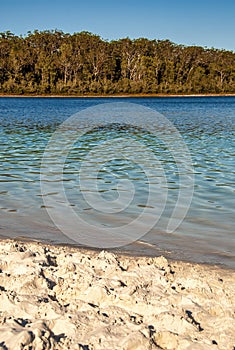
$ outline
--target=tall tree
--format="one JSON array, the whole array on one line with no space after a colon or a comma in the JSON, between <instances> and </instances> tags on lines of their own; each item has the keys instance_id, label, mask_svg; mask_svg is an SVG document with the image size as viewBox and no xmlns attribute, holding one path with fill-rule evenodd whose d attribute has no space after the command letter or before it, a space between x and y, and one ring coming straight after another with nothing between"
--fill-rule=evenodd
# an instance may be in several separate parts
<instances>
[{"instance_id":1,"label":"tall tree","mask_svg":"<svg viewBox=\"0 0 235 350\"><path fill-rule=\"evenodd\" d=\"M235 93L235 53L231 51L204 48L202 47L177 45L168 40L151 40L144 38L134 39L126 38L109 42L102 39L97 35L87 32L83 32L71 34L66 34L58 30L46 31L39 31L35 30L24 37L15 35L9 31L0 33L0 92L4 93L61 94L79 94L147 93Z\"/></svg>"}]
</instances>

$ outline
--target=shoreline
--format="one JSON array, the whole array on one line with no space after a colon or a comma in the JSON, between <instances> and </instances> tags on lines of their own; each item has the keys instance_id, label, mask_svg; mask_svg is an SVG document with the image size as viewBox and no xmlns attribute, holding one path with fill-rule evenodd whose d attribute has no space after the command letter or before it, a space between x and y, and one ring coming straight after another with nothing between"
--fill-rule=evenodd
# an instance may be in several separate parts
<instances>
[{"instance_id":1,"label":"shoreline","mask_svg":"<svg viewBox=\"0 0 235 350\"><path fill-rule=\"evenodd\" d=\"M4 238L0 237L0 246L6 244L16 244L28 246L34 245L43 248L53 249L58 250L62 249L72 253L79 253L89 255L98 255L102 252L106 252L108 254L114 255L121 259L151 259L157 259L163 257L171 264L182 264L187 265L198 266L202 268L220 270L222 271L233 272L235 273L235 269L226 265L218 264L215 263L199 262L187 260L183 260L169 257L170 256L165 256L164 252L154 255L149 255L139 254L135 250L135 254L131 254L131 251L126 251L118 250L114 248L109 249L101 248L93 248L82 246L78 246L70 244L62 243L54 244L56 243L44 242L36 239L20 238Z\"/></svg>"},{"instance_id":2,"label":"shoreline","mask_svg":"<svg viewBox=\"0 0 235 350\"><path fill-rule=\"evenodd\" d=\"M208 268L208 269L213 268L221 270L235 272L235 269L231 266L218 262L203 262L198 260L192 260L185 258L172 257L168 252L162 250L156 251L156 254L153 253L147 254L142 250L138 251L139 250L126 250L115 248L110 248L110 249L90 247L75 245L67 243L56 243L43 241L36 239L24 237L14 238L10 238L6 236L0 236L0 245L9 242L19 244L35 244L41 246L46 246L52 248L61 248L69 250L76 252L80 252L86 254L98 254L102 251L106 251L107 253L114 254L119 258L128 259L145 259L158 258L162 256L168 260L172 264L177 263L197 265ZM143 242L137 242L141 247Z\"/></svg>"},{"instance_id":3,"label":"shoreline","mask_svg":"<svg viewBox=\"0 0 235 350\"><path fill-rule=\"evenodd\" d=\"M77 95L51 94L52 95L44 94L21 94L23 95L17 94L0 94L0 98L152 98L150 97L159 98L157 97L161 98L184 97L234 97L235 93L222 93L218 94L214 93L210 93L206 94L120 94L106 95L102 94L92 95L87 94L81 95Z\"/></svg>"},{"instance_id":4,"label":"shoreline","mask_svg":"<svg viewBox=\"0 0 235 350\"><path fill-rule=\"evenodd\" d=\"M158 349L175 350L198 349L196 350L223 349L232 350L235 344L234 328L235 308L235 272L214 267L177 261L169 261L163 256L152 258L123 256L106 251L97 252L61 246L53 246L36 242L23 242L8 239L0 242L0 344L9 350L26 348L32 350L49 349L130 350Z\"/></svg>"}]
</instances>

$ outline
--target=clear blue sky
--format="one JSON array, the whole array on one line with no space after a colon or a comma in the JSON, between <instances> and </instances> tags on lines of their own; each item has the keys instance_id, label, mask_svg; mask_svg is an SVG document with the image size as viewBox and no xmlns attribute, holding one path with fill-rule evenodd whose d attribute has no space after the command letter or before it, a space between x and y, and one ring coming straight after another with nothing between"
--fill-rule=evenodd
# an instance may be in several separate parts
<instances>
[{"instance_id":1,"label":"clear blue sky","mask_svg":"<svg viewBox=\"0 0 235 350\"><path fill-rule=\"evenodd\" d=\"M9 30L16 34L27 34L27 31L51 29L59 29L71 33L85 30L99 35L103 38L109 40L127 37L133 38L144 37L152 39L168 39L174 42L189 45L194 44L203 46L228 49L235 51L235 0L229 0L141 0L96 0L28 0L0 0L0 31Z\"/></svg>"}]
</instances>

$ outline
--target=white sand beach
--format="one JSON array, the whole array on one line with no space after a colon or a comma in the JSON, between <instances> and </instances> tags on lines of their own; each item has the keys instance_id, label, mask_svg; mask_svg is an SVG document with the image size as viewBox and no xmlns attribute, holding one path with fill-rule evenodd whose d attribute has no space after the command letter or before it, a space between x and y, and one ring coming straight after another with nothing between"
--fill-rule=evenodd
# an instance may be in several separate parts
<instances>
[{"instance_id":1,"label":"white sand beach","mask_svg":"<svg viewBox=\"0 0 235 350\"><path fill-rule=\"evenodd\" d=\"M44 245L39 243L21 242L8 240L0 242L0 349L9 350L25 349L29 350L38 349L129 350L171 349L190 349L194 350L221 349L235 350L235 272L212 266L200 265L182 262L171 262L162 257L151 258L118 256L106 251L98 252L81 250L69 247Z\"/></svg>"}]
</instances>

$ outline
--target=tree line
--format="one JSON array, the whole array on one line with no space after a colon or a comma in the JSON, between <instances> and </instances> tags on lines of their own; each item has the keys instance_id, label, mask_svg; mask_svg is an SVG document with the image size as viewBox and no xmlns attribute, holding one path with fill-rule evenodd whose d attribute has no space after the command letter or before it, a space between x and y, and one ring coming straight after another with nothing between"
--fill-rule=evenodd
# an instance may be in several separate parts
<instances>
[{"instance_id":1,"label":"tree line","mask_svg":"<svg viewBox=\"0 0 235 350\"><path fill-rule=\"evenodd\" d=\"M72 94L76 95L89 94L162 94L231 93L235 93L235 52L196 46L185 46L176 44L168 40L151 40L144 38L135 39L125 38L113 41L103 40L100 36L87 32L68 34L58 30L47 31L36 31L28 32L26 36L17 36L9 31L0 33L0 93L4 94Z\"/></svg>"}]
</instances>

